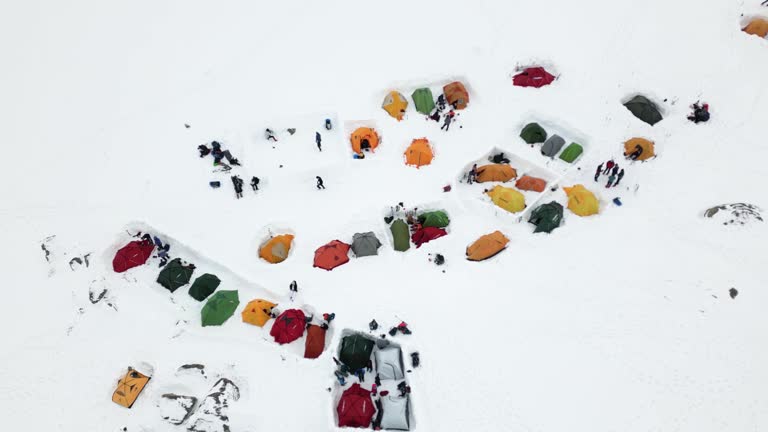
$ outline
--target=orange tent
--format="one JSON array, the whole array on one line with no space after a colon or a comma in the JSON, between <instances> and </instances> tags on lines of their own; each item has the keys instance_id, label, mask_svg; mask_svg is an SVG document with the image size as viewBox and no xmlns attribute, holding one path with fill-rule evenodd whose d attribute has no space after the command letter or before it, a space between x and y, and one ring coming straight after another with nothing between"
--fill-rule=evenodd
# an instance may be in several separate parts
<instances>
[{"instance_id":1,"label":"orange tent","mask_svg":"<svg viewBox=\"0 0 768 432\"><path fill-rule=\"evenodd\" d=\"M489 164L477 168L476 182L482 183L485 182L505 182L517 177L516 170L507 164Z\"/></svg>"},{"instance_id":2,"label":"orange tent","mask_svg":"<svg viewBox=\"0 0 768 432\"><path fill-rule=\"evenodd\" d=\"M547 182L543 179L524 175L515 183L515 187L520 190L542 192L545 190Z\"/></svg>"},{"instance_id":3,"label":"orange tent","mask_svg":"<svg viewBox=\"0 0 768 432\"><path fill-rule=\"evenodd\" d=\"M761 18L755 18L751 20L747 26L743 28L743 31L751 35L755 35L764 38L768 35L768 20Z\"/></svg>"},{"instance_id":4,"label":"orange tent","mask_svg":"<svg viewBox=\"0 0 768 432\"><path fill-rule=\"evenodd\" d=\"M443 87L443 92L448 103L455 106L456 109L460 110L465 109L469 101L469 96L467 90L461 82L456 81L449 84Z\"/></svg>"},{"instance_id":5,"label":"orange tent","mask_svg":"<svg viewBox=\"0 0 768 432\"><path fill-rule=\"evenodd\" d=\"M348 252L351 246L338 240L334 240L322 246L315 251L314 263L314 267L318 267L329 271L348 262L349 260Z\"/></svg>"},{"instance_id":6,"label":"orange tent","mask_svg":"<svg viewBox=\"0 0 768 432\"><path fill-rule=\"evenodd\" d=\"M404 154L406 159L406 164L418 167L430 164L434 156L433 151L427 139L425 137L420 139L414 139Z\"/></svg>"},{"instance_id":7,"label":"orange tent","mask_svg":"<svg viewBox=\"0 0 768 432\"><path fill-rule=\"evenodd\" d=\"M376 131L372 128L364 127L360 127L353 132L350 138L353 151L359 154L364 150L374 151L379 144L380 139Z\"/></svg>"},{"instance_id":8,"label":"orange tent","mask_svg":"<svg viewBox=\"0 0 768 432\"><path fill-rule=\"evenodd\" d=\"M309 325L307 329L307 334L305 342L305 349L304 358L315 359L321 355L325 348L326 329L316 325Z\"/></svg>"},{"instance_id":9,"label":"orange tent","mask_svg":"<svg viewBox=\"0 0 768 432\"><path fill-rule=\"evenodd\" d=\"M390 91L385 98L382 104L382 108L391 116L399 121L403 118L406 109L408 105L408 103L404 96L400 93L396 91Z\"/></svg>"},{"instance_id":10,"label":"orange tent","mask_svg":"<svg viewBox=\"0 0 768 432\"><path fill-rule=\"evenodd\" d=\"M130 409L135 402L137 398L151 378L129 367L125 376L119 380L118 385L112 396L112 401L120 405Z\"/></svg>"},{"instance_id":11,"label":"orange tent","mask_svg":"<svg viewBox=\"0 0 768 432\"><path fill-rule=\"evenodd\" d=\"M271 263L280 263L286 259L290 250L294 236L290 234L285 234L272 237L266 243L262 245L259 251L259 256L263 259Z\"/></svg>"},{"instance_id":12,"label":"orange tent","mask_svg":"<svg viewBox=\"0 0 768 432\"><path fill-rule=\"evenodd\" d=\"M637 146L639 146L643 149L641 155L636 159L642 161L646 160L655 156L654 146L653 142L643 138L632 138L624 143L624 156L628 156L634 152Z\"/></svg>"},{"instance_id":13,"label":"orange tent","mask_svg":"<svg viewBox=\"0 0 768 432\"><path fill-rule=\"evenodd\" d=\"M270 318L272 310L277 304L261 299L257 299L249 302L244 309L241 314L243 322L258 326L263 327Z\"/></svg>"},{"instance_id":14,"label":"orange tent","mask_svg":"<svg viewBox=\"0 0 768 432\"><path fill-rule=\"evenodd\" d=\"M496 231L490 234L484 235L467 247L466 251L467 259L471 261L479 261L487 259L499 253L505 248L509 241L510 240L499 231Z\"/></svg>"}]
</instances>

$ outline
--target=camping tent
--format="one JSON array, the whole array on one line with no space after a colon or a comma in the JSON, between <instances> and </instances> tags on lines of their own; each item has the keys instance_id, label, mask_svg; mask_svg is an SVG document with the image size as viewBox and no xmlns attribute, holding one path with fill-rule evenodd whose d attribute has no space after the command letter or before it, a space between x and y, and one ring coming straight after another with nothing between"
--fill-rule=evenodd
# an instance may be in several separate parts
<instances>
[{"instance_id":1,"label":"camping tent","mask_svg":"<svg viewBox=\"0 0 768 432\"><path fill-rule=\"evenodd\" d=\"M446 235L447 235L447 231L441 228L433 227L424 227L414 232L411 239L418 249L422 244L423 244Z\"/></svg>"},{"instance_id":2,"label":"camping tent","mask_svg":"<svg viewBox=\"0 0 768 432\"><path fill-rule=\"evenodd\" d=\"M443 87L443 91L446 101L457 109L460 110L465 109L469 102L469 96L467 90L461 82L455 81Z\"/></svg>"},{"instance_id":3,"label":"camping tent","mask_svg":"<svg viewBox=\"0 0 768 432\"><path fill-rule=\"evenodd\" d=\"M382 409L381 421L379 425L383 430L409 430L409 400L408 396L402 397L391 395L389 395L381 398L381 411Z\"/></svg>"},{"instance_id":4,"label":"camping tent","mask_svg":"<svg viewBox=\"0 0 768 432\"><path fill-rule=\"evenodd\" d=\"M411 144L404 153L407 165L419 167L430 164L434 156L432 148L426 138L419 139L414 139Z\"/></svg>"},{"instance_id":5,"label":"camping tent","mask_svg":"<svg viewBox=\"0 0 768 432\"><path fill-rule=\"evenodd\" d=\"M568 208L574 213L580 216L588 216L599 213L599 202L595 195L580 184L575 185L575 186L563 188L568 197Z\"/></svg>"},{"instance_id":6,"label":"camping tent","mask_svg":"<svg viewBox=\"0 0 768 432\"><path fill-rule=\"evenodd\" d=\"M637 160L643 161L655 156L655 147L653 142L649 140L642 138L632 138L624 143L624 156L628 156L635 151L637 146L639 146L642 148L642 152Z\"/></svg>"},{"instance_id":7,"label":"camping tent","mask_svg":"<svg viewBox=\"0 0 768 432\"><path fill-rule=\"evenodd\" d=\"M385 98L382 104L382 108L391 116L399 121L402 120L405 111L408 105L408 103L404 96L400 93L396 91L390 91Z\"/></svg>"},{"instance_id":8,"label":"camping tent","mask_svg":"<svg viewBox=\"0 0 768 432\"><path fill-rule=\"evenodd\" d=\"M752 35L758 36L765 39L768 34L768 19L758 17L751 20L742 30L746 33Z\"/></svg>"},{"instance_id":9,"label":"camping tent","mask_svg":"<svg viewBox=\"0 0 768 432\"><path fill-rule=\"evenodd\" d=\"M547 132L537 123L533 122L526 125L522 130L519 136L529 144L540 143L544 142L547 138Z\"/></svg>"},{"instance_id":10,"label":"camping tent","mask_svg":"<svg viewBox=\"0 0 768 432\"><path fill-rule=\"evenodd\" d=\"M188 283L194 271L194 265L182 265L180 258L176 258L168 262L158 275L157 282L170 291L173 292L180 287Z\"/></svg>"},{"instance_id":11,"label":"camping tent","mask_svg":"<svg viewBox=\"0 0 768 432\"><path fill-rule=\"evenodd\" d=\"M127 373L118 382L117 387L112 396L112 401L120 405L130 409L151 378L129 367Z\"/></svg>"},{"instance_id":12,"label":"camping tent","mask_svg":"<svg viewBox=\"0 0 768 432\"><path fill-rule=\"evenodd\" d=\"M341 342L339 354L339 358L340 362L346 365L352 372L362 368L366 367L370 359L375 343L373 340L359 333L355 333L344 337Z\"/></svg>"},{"instance_id":13,"label":"camping tent","mask_svg":"<svg viewBox=\"0 0 768 432\"><path fill-rule=\"evenodd\" d=\"M325 348L326 329L317 325L309 325L307 328L307 336L305 342L305 347L304 358L313 359L318 357L321 355Z\"/></svg>"},{"instance_id":14,"label":"camping tent","mask_svg":"<svg viewBox=\"0 0 768 432\"><path fill-rule=\"evenodd\" d=\"M318 248L315 252L314 263L313 267L318 267L329 271L348 262L349 260L348 252L351 246L338 240L334 240Z\"/></svg>"},{"instance_id":15,"label":"camping tent","mask_svg":"<svg viewBox=\"0 0 768 432\"><path fill-rule=\"evenodd\" d=\"M563 217L563 209L562 205L554 201L541 205L532 211L529 218L529 222L536 226L534 233L542 232L551 233L555 228L559 227Z\"/></svg>"},{"instance_id":16,"label":"camping tent","mask_svg":"<svg viewBox=\"0 0 768 432\"><path fill-rule=\"evenodd\" d=\"M564 161L569 163L573 163L583 152L583 147L579 144L574 142L564 149L562 153L560 154L559 158Z\"/></svg>"},{"instance_id":17,"label":"camping tent","mask_svg":"<svg viewBox=\"0 0 768 432\"><path fill-rule=\"evenodd\" d=\"M548 157L553 158L561 149L565 143L564 139L558 135L554 134L546 140L542 146L541 150L541 154Z\"/></svg>"},{"instance_id":18,"label":"camping tent","mask_svg":"<svg viewBox=\"0 0 768 432\"><path fill-rule=\"evenodd\" d=\"M401 219L396 219L390 227L391 232L393 236L394 244L394 249L401 252L406 251L410 248L410 237L408 225Z\"/></svg>"},{"instance_id":19,"label":"camping tent","mask_svg":"<svg viewBox=\"0 0 768 432\"><path fill-rule=\"evenodd\" d=\"M547 182L540 178L524 175L515 182L515 187L520 190L542 192L545 190Z\"/></svg>"},{"instance_id":20,"label":"camping tent","mask_svg":"<svg viewBox=\"0 0 768 432\"><path fill-rule=\"evenodd\" d=\"M358 154L365 150L374 151L378 146L380 142L380 139L375 129L367 127L359 127L350 135L350 140L353 151Z\"/></svg>"},{"instance_id":21,"label":"camping tent","mask_svg":"<svg viewBox=\"0 0 768 432\"><path fill-rule=\"evenodd\" d=\"M478 167L476 171L476 177L475 181L479 183L488 182L506 182L517 177L517 171L508 164L489 164Z\"/></svg>"},{"instance_id":22,"label":"camping tent","mask_svg":"<svg viewBox=\"0 0 768 432\"><path fill-rule=\"evenodd\" d=\"M306 324L306 318L304 313L299 309L290 309L285 311L277 317L270 331L270 334L278 344L284 344L292 342L298 339L303 335Z\"/></svg>"},{"instance_id":23,"label":"camping tent","mask_svg":"<svg viewBox=\"0 0 768 432\"><path fill-rule=\"evenodd\" d=\"M446 212L442 210L437 210L435 211L425 212L418 217L419 223L424 227L434 227L443 228L449 225L450 220Z\"/></svg>"},{"instance_id":24,"label":"camping tent","mask_svg":"<svg viewBox=\"0 0 768 432\"><path fill-rule=\"evenodd\" d=\"M245 307L241 313L242 320L243 322L262 327L268 322L271 317L272 310L277 304L261 299L256 299L249 302Z\"/></svg>"},{"instance_id":25,"label":"camping tent","mask_svg":"<svg viewBox=\"0 0 768 432\"><path fill-rule=\"evenodd\" d=\"M154 249L154 245L151 241L145 240L137 240L131 242L119 249L113 259L113 270L118 273L121 273L145 263L151 255Z\"/></svg>"},{"instance_id":26,"label":"camping tent","mask_svg":"<svg viewBox=\"0 0 768 432\"><path fill-rule=\"evenodd\" d=\"M433 111L435 107L435 102L431 90L428 88L419 88L412 93L412 98L414 102L415 107L417 111L423 114L428 115Z\"/></svg>"},{"instance_id":27,"label":"camping tent","mask_svg":"<svg viewBox=\"0 0 768 432\"><path fill-rule=\"evenodd\" d=\"M663 119L661 114L655 104L647 98L641 95L637 95L623 105L639 119L653 126L654 125Z\"/></svg>"},{"instance_id":28,"label":"camping tent","mask_svg":"<svg viewBox=\"0 0 768 432\"><path fill-rule=\"evenodd\" d=\"M466 249L467 259L471 261L481 261L496 255L504 249L510 240L499 231L496 231L492 233L484 235L479 238Z\"/></svg>"},{"instance_id":29,"label":"camping tent","mask_svg":"<svg viewBox=\"0 0 768 432\"><path fill-rule=\"evenodd\" d=\"M373 232L367 232L365 233L357 233L353 235L353 240L351 246L351 248L356 257L362 257L376 255L378 254L378 249L382 244Z\"/></svg>"},{"instance_id":30,"label":"camping tent","mask_svg":"<svg viewBox=\"0 0 768 432\"><path fill-rule=\"evenodd\" d=\"M195 279L188 292L190 296L199 301L203 301L215 291L220 284L220 279L216 276L212 274L206 273Z\"/></svg>"},{"instance_id":31,"label":"camping tent","mask_svg":"<svg viewBox=\"0 0 768 432\"><path fill-rule=\"evenodd\" d=\"M364 389L356 382L351 387L344 391L337 405L338 427L351 427L368 428L375 413L375 407L371 397L371 391Z\"/></svg>"},{"instance_id":32,"label":"camping tent","mask_svg":"<svg viewBox=\"0 0 768 432\"><path fill-rule=\"evenodd\" d=\"M201 310L201 318L202 326L218 326L223 324L233 315L239 304L239 300L238 291L234 290L223 290L214 293L208 300Z\"/></svg>"},{"instance_id":33,"label":"camping tent","mask_svg":"<svg viewBox=\"0 0 768 432\"><path fill-rule=\"evenodd\" d=\"M497 185L486 193L497 206L512 213L516 213L524 210L526 206L525 202L525 198L523 194L515 189Z\"/></svg>"},{"instance_id":34,"label":"camping tent","mask_svg":"<svg viewBox=\"0 0 768 432\"><path fill-rule=\"evenodd\" d=\"M288 234L283 234L272 237L260 247L259 254L260 257L270 263L279 263L285 260L289 254L293 239L294 239L294 235Z\"/></svg>"},{"instance_id":35,"label":"camping tent","mask_svg":"<svg viewBox=\"0 0 768 432\"><path fill-rule=\"evenodd\" d=\"M386 347L378 350L374 354L376 366L376 371L381 380L400 380L404 379L402 352L400 346L390 345Z\"/></svg>"},{"instance_id":36,"label":"camping tent","mask_svg":"<svg viewBox=\"0 0 768 432\"><path fill-rule=\"evenodd\" d=\"M524 87L534 87L539 88L550 84L555 80L555 76L546 71L543 67L529 67L513 77L513 85Z\"/></svg>"}]
</instances>

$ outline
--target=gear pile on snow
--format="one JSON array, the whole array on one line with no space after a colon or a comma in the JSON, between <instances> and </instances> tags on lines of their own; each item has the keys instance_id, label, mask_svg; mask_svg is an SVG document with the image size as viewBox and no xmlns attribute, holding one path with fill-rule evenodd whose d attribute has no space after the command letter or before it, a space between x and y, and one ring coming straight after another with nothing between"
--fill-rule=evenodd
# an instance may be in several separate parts
<instances>
[{"instance_id":1,"label":"gear pile on snow","mask_svg":"<svg viewBox=\"0 0 768 432\"><path fill-rule=\"evenodd\" d=\"M730 204L725 204L713 207L705 211L704 215L708 218L718 219L724 225L743 225L757 221L764 221L761 214L762 210L758 207L750 204L742 203L734 203Z\"/></svg>"}]
</instances>

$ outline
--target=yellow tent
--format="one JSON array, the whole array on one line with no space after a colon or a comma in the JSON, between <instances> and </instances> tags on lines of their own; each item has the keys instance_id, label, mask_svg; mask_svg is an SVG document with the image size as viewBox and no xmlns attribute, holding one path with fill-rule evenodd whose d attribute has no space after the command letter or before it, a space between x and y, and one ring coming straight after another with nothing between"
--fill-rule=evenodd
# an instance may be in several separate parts
<instances>
[{"instance_id":1,"label":"yellow tent","mask_svg":"<svg viewBox=\"0 0 768 432\"><path fill-rule=\"evenodd\" d=\"M624 143L624 155L627 156L631 155L635 150L638 145L642 148L642 154L636 159L642 161L646 160L655 156L655 150L653 142L643 138L632 138Z\"/></svg>"},{"instance_id":2,"label":"yellow tent","mask_svg":"<svg viewBox=\"0 0 768 432\"><path fill-rule=\"evenodd\" d=\"M257 299L249 302L244 309L241 314L243 322L258 326L262 328L271 317L271 311L277 304L261 299Z\"/></svg>"},{"instance_id":3,"label":"yellow tent","mask_svg":"<svg viewBox=\"0 0 768 432\"><path fill-rule=\"evenodd\" d=\"M580 216L588 216L599 213L599 202L595 195L580 184L570 187L563 187L564 190L568 197L568 208L574 213Z\"/></svg>"},{"instance_id":4,"label":"yellow tent","mask_svg":"<svg viewBox=\"0 0 768 432\"><path fill-rule=\"evenodd\" d=\"M390 91L384 100L382 104L382 108L389 113L389 115L395 118L399 121L402 120L405 111L408 105L406 98L400 93L396 91Z\"/></svg>"},{"instance_id":5,"label":"yellow tent","mask_svg":"<svg viewBox=\"0 0 768 432\"><path fill-rule=\"evenodd\" d=\"M751 35L755 35L764 38L768 35L768 20L761 18L754 18L745 28L744 26L743 31Z\"/></svg>"},{"instance_id":6,"label":"yellow tent","mask_svg":"<svg viewBox=\"0 0 768 432\"><path fill-rule=\"evenodd\" d=\"M112 396L112 401L124 407L131 408L142 391L150 379L151 378L129 367L125 376L119 380L118 385Z\"/></svg>"},{"instance_id":7,"label":"yellow tent","mask_svg":"<svg viewBox=\"0 0 768 432\"><path fill-rule=\"evenodd\" d=\"M520 192L513 188L509 188L498 185L486 193L496 205L512 213L516 213L524 210L526 206L524 195Z\"/></svg>"},{"instance_id":8,"label":"yellow tent","mask_svg":"<svg viewBox=\"0 0 768 432\"><path fill-rule=\"evenodd\" d=\"M434 156L434 154L429 142L425 137L420 139L414 139L411 144L404 153L406 160L406 164L418 167L430 164Z\"/></svg>"},{"instance_id":9,"label":"yellow tent","mask_svg":"<svg viewBox=\"0 0 768 432\"><path fill-rule=\"evenodd\" d=\"M259 251L259 256L263 259L271 263L280 263L286 259L290 250L294 236L290 234L286 234L280 235L271 238L265 243L261 247Z\"/></svg>"},{"instance_id":10,"label":"yellow tent","mask_svg":"<svg viewBox=\"0 0 768 432\"><path fill-rule=\"evenodd\" d=\"M509 241L510 240L499 231L496 231L490 234L484 235L479 238L466 249L467 259L471 261L479 261L487 259L499 253L505 248Z\"/></svg>"}]
</instances>

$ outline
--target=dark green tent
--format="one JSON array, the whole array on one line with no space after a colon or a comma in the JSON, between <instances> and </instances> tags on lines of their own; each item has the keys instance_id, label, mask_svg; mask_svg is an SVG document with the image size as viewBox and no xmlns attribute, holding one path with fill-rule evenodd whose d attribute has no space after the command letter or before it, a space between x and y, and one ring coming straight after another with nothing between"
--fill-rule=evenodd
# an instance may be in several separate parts
<instances>
[{"instance_id":1,"label":"dark green tent","mask_svg":"<svg viewBox=\"0 0 768 432\"><path fill-rule=\"evenodd\" d=\"M569 163L573 163L583 152L583 148L580 144L576 143L572 143L567 147L566 147L560 155L559 158Z\"/></svg>"},{"instance_id":2,"label":"dark green tent","mask_svg":"<svg viewBox=\"0 0 768 432\"><path fill-rule=\"evenodd\" d=\"M532 211L528 221L536 226L534 233L541 232L549 233L559 226L562 220L563 214L563 209L562 205L554 201L541 205Z\"/></svg>"},{"instance_id":3,"label":"dark green tent","mask_svg":"<svg viewBox=\"0 0 768 432\"><path fill-rule=\"evenodd\" d=\"M193 283L189 290L189 295L199 301L203 301L215 291L220 284L220 279L215 275L206 273L197 278Z\"/></svg>"},{"instance_id":4,"label":"dark green tent","mask_svg":"<svg viewBox=\"0 0 768 432\"><path fill-rule=\"evenodd\" d=\"M180 287L188 283L189 283L195 267L191 264L186 266L182 265L180 257L169 261L157 277L157 282L170 291L173 292Z\"/></svg>"},{"instance_id":5,"label":"dark green tent","mask_svg":"<svg viewBox=\"0 0 768 432\"><path fill-rule=\"evenodd\" d=\"M423 114L428 115L434 110L435 106L434 98L430 89L428 88L421 88L416 90L412 93L412 97L417 111Z\"/></svg>"},{"instance_id":6,"label":"dark green tent","mask_svg":"<svg viewBox=\"0 0 768 432\"><path fill-rule=\"evenodd\" d=\"M528 144L540 143L544 142L547 138L547 132L537 123L530 123L524 127L520 133L520 137L524 139Z\"/></svg>"},{"instance_id":7,"label":"dark green tent","mask_svg":"<svg viewBox=\"0 0 768 432\"><path fill-rule=\"evenodd\" d=\"M438 210L424 213L419 216L419 221L423 227L431 227L444 228L448 226L450 221L448 215L443 210Z\"/></svg>"},{"instance_id":8,"label":"dark green tent","mask_svg":"<svg viewBox=\"0 0 768 432\"><path fill-rule=\"evenodd\" d=\"M653 126L654 125L663 119L661 114L655 104L644 96L637 95L623 105L639 119Z\"/></svg>"},{"instance_id":9,"label":"dark green tent","mask_svg":"<svg viewBox=\"0 0 768 432\"><path fill-rule=\"evenodd\" d=\"M367 366L371 356L375 343L373 340L361 334L355 334L344 337L342 340L339 356L339 360L348 367L352 371L356 371Z\"/></svg>"},{"instance_id":10,"label":"dark green tent","mask_svg":"<svg viewBox=\"0 0 768 432\"><path fill-rule=\"evenodd\" d=\"M239 300L238 291L234 290L223 290L215 293L211 296L201 310L201 318L202 326L218 326L223 324L233 315L239 304Z\"/></svg>"},{"instance_id":11,"label":"dark green tent","mask_svg":"<svg viewBox=\"0 0 768 432\"><path fill-rule=\"evenodd\" d=\"M390 227L394 240L394 249L401 252L406 251L410 248L410 237L408 225L401 219L396 219Z\"/></svg>"}]
</instances>

